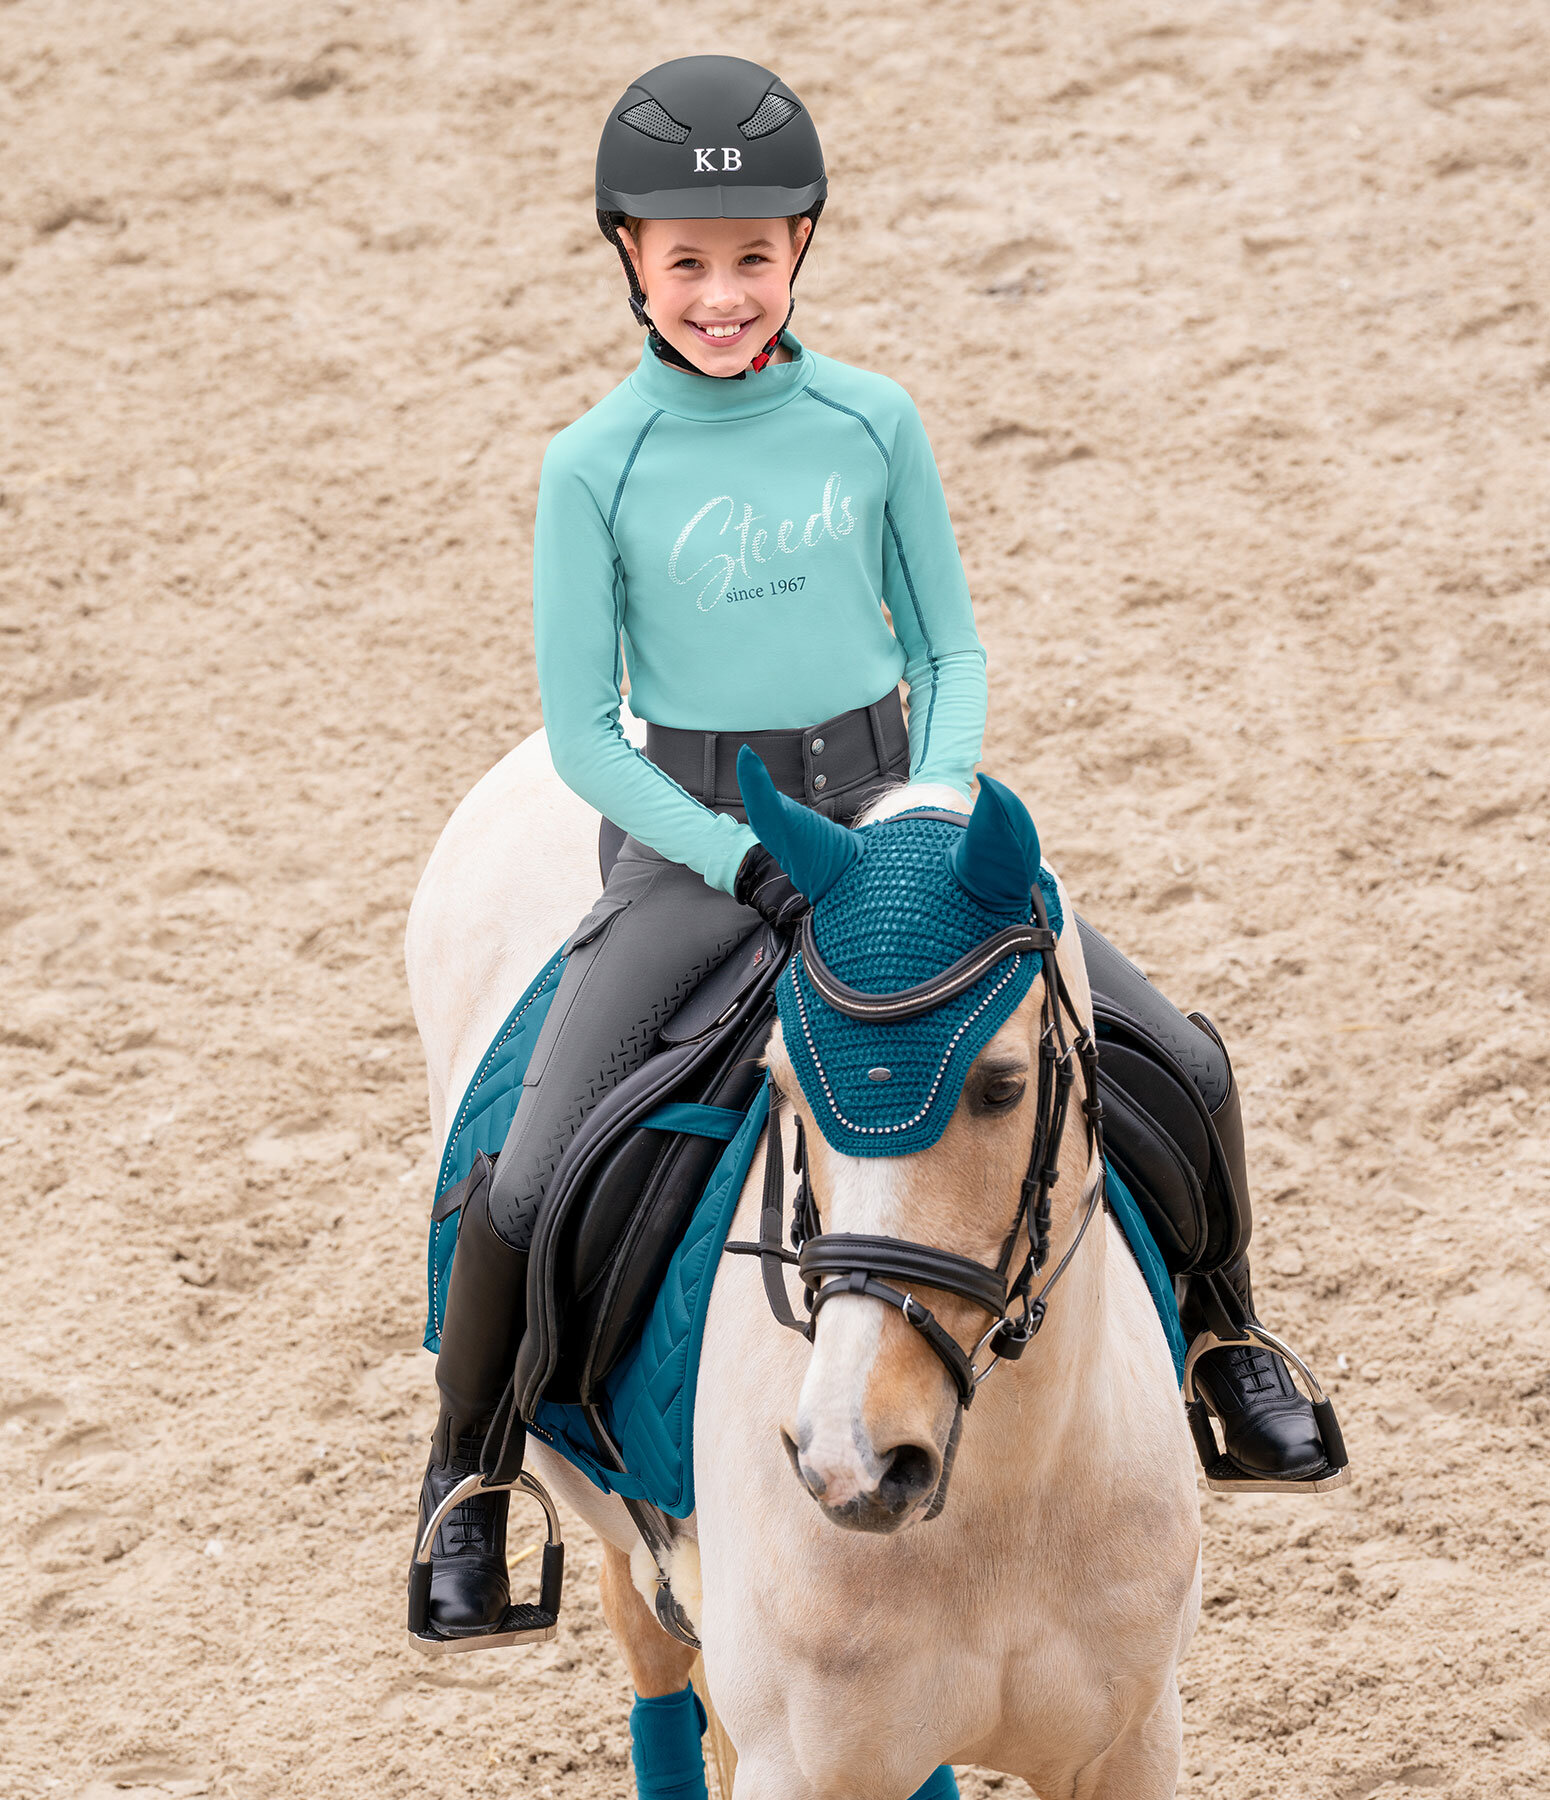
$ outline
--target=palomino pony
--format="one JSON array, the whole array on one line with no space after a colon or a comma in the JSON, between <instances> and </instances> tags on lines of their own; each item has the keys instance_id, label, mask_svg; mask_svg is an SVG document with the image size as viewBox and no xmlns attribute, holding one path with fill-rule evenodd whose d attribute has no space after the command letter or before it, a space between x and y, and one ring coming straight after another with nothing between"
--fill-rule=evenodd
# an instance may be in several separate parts
<instances>
[{"instance_id":1,"label":"palomino pony","mask_svg":"<svg viewBox=\"0 0 1550 1800\"><path fill-rule=\"evenodd\" d=\"M694 1417L696 1509L674 1558L673 1587L700 1634L710 1699L736 1751L735 1800L907 1800L940 1763L976 1763L1020 1777L1044 1800L1164 1800L1176 1790L1182 1736L1176 1671L1199 1612L1199 1524L1193 1454L1167 1345L1141 1274L1111 1216L1101 1210L1076 1241L1101 1171L1092 1141L1073 1129L1061 1137L1046 1272L1076 1245L1027 1353L994 1369L964 1414L944 1359L897 1308L853 1290L818 1311L811 1345L776 1322L753 1257L726 1257L716 1275ZM598 817L555 777L541 731L510 753L463 801L436 845L413 902L407 937L408 980L428 1062L432 1131L439 1152L455 1104L521 988L596 900ZM778 1024L768 1046L768 1067L806 1141L811 1189L825 1231L906 1240L993 1266L1015 1220L1033 1132L1045 977L1041 975L976 1058L939 1141L909 1156L837 1154L816 1126ZM602 1540L602 1607L641 1696L682 1690L695 1655L660 1629L650 1603L657 1574L624 1507L530 1438L530 1464ZM966 1352L984 1336L988 1317L959 1294L919 1287L920 1298ZM1076 930L1063 931L1055 955L1077 1026L1091 1027L1091 1001ZM910 786L889 792L868 816L882 820L914 806L967 811L951 790ZM763 1154L752 1167L730 1236L758 1238ZM950 1489L939 1518L929 1508L960 1422ZM786 1217L795 1199L795 1178L786 1167Z\"/></svg>"}]
</instances>

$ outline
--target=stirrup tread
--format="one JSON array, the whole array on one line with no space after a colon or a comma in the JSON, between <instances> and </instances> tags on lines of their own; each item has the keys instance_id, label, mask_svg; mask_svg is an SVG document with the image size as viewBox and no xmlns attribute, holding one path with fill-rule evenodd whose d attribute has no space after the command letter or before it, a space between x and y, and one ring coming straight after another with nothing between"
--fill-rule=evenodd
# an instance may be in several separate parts
<instances>
[{"instance_id":1,"label":"stirrup tread","mask_svg":"<svg viewBox=\"0 0 1550 1800\"><path fill-rule=\"evenodd\" d=\"M1324 1493L1349 1485L1350 1467L1343 1436L1330 1399L1312 1369L1292 1348L1256 1321L1250 1320L1238 1336L1223 1338L1210 1331L1202 1331L1189 1346L1182 1383L1186 1414L1208 1490L1226 1493ZM1195 1388L1194 1369L1200 1357L1213 1349L1235 1346L1268 1350L1280 1355L1293 1375L1294 1387L1300 1375L1317 1424L1325 1455L1323 1467L1302 1477L1256 1476L1241 1468L1218 1443L1211 1408Z\"/></svg>"},{"instance_id":2,"label":"stirrup tread","mask_svg":"<svg viewBox=\"0 0 1550 1800\"><path fill-rule=\"evenodd\" d=\"M563 1585L565 1552L556 1507L544 1486L531 1474L520 1469L508 1478L496 1478L472 1473L448 1492L421 1531L409 1572L408 1636L416 1648L427 1654L445 1654L510 1647L547 1641L556 1637ZM439 1631L428 1617L434 1543L441 1525L459 1503L477 1494L504 1491L526 1494L539 1502L545 1515L546 1539L543 1549L539 1603L510 1604L498 1624L488 1630L453 1634Z\"/></svg>"},{"instance_id":3,"label":"stirrup tread","mask_svg":"<svg viewBox=\"0 0 1550 1800\"><path fill-rule=\"evenodd\" d=\"M416 1648L426 1654L438 1655L517 1646L552 1640L557 1634L557 1615L533 1604L510 1605L502 1620L489 1630L455 1635L443 1634L427 1623L422 1631L410 1630L409 1636Z\"/></svg>"}]
</instances>

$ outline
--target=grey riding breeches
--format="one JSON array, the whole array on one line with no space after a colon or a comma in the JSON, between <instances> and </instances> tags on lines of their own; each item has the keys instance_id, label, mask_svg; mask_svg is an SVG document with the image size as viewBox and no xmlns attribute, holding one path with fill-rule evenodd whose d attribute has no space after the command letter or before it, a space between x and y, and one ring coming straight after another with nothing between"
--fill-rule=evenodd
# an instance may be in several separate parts
<instances>
[{"instance_id":1,"label":"grey riding breeches","mask_svg":"<svg viewBox=\"0 0 1550 1800\"><path fill-rule=\"evenodd\" d=\"M495 1231L512 1249L528 1252L541 1203L565 1150L592 1108L650 1055L660 1028L703 978L760 922L757 914L682 866L604 823L603 860L618 846L598 901L568 942L566 965L524 1078L523 1092L491 1183L488 1208ZM908 742L896 694L874 706L803 731L738 735L657 731L647 748L684 787L720 810L742 817L731 781L737 744L752 740L782 788L847 824L885 787L908 779ZM709 792L698 792L702 767L710 776ZM783 750L790 780L780 779Z\"/></svg>"},{"instance_id":2,"label":"grey riding breeches","mask_svg":"<svg viewBox=\"0 0 1550 1800\"><path fill-rule=\"evenodd\" d=\"M541 1200L567 1145L594 1105L645 1060L662 1025L702 979L759 923L758 916L687 868L626 837L599 900L568 942L565 968L525 1075L521 1099L491 1184L490 1217L499 1235L516 1250L528 1251Z\"/></svg>"}]
</instances>

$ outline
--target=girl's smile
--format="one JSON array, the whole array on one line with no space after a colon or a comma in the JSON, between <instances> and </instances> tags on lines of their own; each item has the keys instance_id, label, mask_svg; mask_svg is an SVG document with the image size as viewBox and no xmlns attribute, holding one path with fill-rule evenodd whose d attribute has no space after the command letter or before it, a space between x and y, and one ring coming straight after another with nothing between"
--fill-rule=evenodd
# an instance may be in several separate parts
<instances>
[{"instance_id":1,"label":"girl's smile","mask_svg":"<svg viewBox=\"0 0 1550 1800\"><path fill-rule=\"evenodd\" d=\"M730 322L690 320L685 321L691 329L711 342L719 344L728 343L742 337L755 321L754 315L739 321Z\"/></svg>"}]
</instances>

